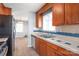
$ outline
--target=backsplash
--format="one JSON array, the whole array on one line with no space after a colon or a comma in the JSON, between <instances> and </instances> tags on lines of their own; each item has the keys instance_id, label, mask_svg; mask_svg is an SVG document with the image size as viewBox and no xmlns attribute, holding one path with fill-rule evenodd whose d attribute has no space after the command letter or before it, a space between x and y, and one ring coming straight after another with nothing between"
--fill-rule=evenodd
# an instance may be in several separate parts
<instances>
[{"instance_id":1,"label":"backsplash","mask_svg":"<svg viewBox=\"0 0 79 59\"><path fill-rule=\"evenodd\" d=\"M58 31L56 32L61 32L72 33L79 34L79 25L65 25L61 26L58 26Z\"/></svg>"},{"instance_id":2,"label":"backsplash","mask_svg":"<svg viewBox=\"0 0 79 59\"><path fill-rule=\"evenodd\" d=\"M58 34L68 36L75 37L79 37L79 25L65 25L61 26L57 26L55 31L50 31L38 30L34 30L34 32L42 32L54 34Z\"/></svg>"}]
</instances>

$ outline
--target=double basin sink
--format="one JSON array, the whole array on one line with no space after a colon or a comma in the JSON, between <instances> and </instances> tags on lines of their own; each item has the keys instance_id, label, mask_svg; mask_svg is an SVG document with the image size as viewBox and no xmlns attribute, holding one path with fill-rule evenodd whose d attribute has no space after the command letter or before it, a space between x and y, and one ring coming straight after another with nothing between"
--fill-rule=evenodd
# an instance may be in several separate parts
<instances>
[{"instance_id":1,"label":"double basin sink","mask_svg":"<svg viewBox=\"0 0 79 59\"><path fill-rule=\"evenodd\" d=\"M52 38L54 36L47 34L41 34L40 36L44 38Z\"/></svg>"}]
</instances>

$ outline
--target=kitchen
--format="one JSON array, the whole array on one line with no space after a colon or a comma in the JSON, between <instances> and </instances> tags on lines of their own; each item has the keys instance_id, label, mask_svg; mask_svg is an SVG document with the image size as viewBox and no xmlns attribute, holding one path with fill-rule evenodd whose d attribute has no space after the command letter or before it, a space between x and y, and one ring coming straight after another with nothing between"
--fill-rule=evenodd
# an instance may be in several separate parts
<instances>
[{"instance_id":1,"label":"kitchen","mask_svg":"<svg viewBox=\"0 0 79 59\"><path fill-rule=\"evenodd\" d=\"M7 50L6 55L11 56L79 56L79 40L78 42L79 36L79 28L78 30L79 22L79 3L23 3L25 4L21 3L0 3L0 24L1 32L0 30L1 36L1 42L4 41L2 42L7 42L5 47L7 47L6 50ZM16 50L16 47L17 49L21 49L20 50ZM13 52L17 51L15 52L17 52L17 54ZM2 21L3 19L4 17L4 21ZM7 20L5 23L5 19ZM2 50L0 52L2 52L3 48ZM19 44L17 43L20 42ZM21 52L20 54L18 53ZM6 38L7 36L7 40ZM18 41L17 39L18 37ZM25 41L23 41L24 39ZM24 43L25 42L25 46ZM23 46L25 47L22 47Z\"/></svg>"}]
</instances>

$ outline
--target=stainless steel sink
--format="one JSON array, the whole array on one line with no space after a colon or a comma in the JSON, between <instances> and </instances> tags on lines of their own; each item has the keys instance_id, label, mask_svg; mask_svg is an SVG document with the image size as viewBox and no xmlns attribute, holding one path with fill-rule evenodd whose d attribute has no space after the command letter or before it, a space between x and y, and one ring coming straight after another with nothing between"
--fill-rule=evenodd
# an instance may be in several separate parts
<instances>
[{"instance_id":1,"label":"stainless steel sink","mask_svg":"<svg viewBox=\"0 0 79 59\"><path fill-rule=\"evenodd\" d=\"M46 38L52 38L54 36L52 35L46 34L42 34L38 36L40 36Z\"/></svg>"}]
</instances>

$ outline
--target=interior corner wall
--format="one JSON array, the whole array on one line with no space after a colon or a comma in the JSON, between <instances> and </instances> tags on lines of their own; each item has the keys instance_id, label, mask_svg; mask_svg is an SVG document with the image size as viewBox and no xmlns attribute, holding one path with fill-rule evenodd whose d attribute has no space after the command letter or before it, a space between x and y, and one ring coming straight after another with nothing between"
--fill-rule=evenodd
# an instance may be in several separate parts
<instances>
[{"instance_id":1,"label":"interior corner wall","mask_svg":"<svg viewBox=\"0 0 79 59\"><path fill-rule=\"evenodd\" d=\"M28 47L32 47L31 40L32 42L31 38L31 35L35 26L35 13L30 13L28 17Z\"/></svg>"}]
</instances>

